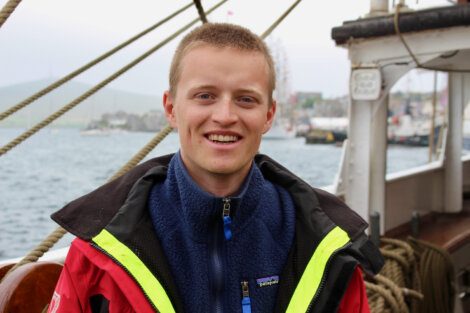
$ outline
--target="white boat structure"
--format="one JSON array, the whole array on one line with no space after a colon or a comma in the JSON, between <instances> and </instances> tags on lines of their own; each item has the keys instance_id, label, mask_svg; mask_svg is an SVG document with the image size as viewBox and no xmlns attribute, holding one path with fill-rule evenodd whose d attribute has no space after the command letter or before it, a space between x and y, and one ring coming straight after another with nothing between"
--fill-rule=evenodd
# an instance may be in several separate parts
<instances>
[{"instance_id":1,"label":"white boat structure","mask_svg":"<svg viewBox=\"0 0 470 313\"><path fill-rule=\"evenodd\" d=\"M370 221L382 235L401 237L411 233L412 226L416 227L414 235L429 241L445 249L450 253L460 284L454 312L470 312L468 281L462 283L462 277L468 277L470 265L470 202L468 197L470 189L470 155L462 155L462 142L463 134L462 119L464 108L470 103L470 3L459 0L459 4L416 11L405 10L401 1L390 13L388 1L371 1L371 10L369 17L347 22L333 29L332 36L338 46L347 49L351 65L350 87L351 97L349 116L348 142L345 146L340 170L333 191L338 194L365 219L378 213L381 222ZM438 159L423 166L402 172L386 175L387 153L387 114L388 94L398 79L414 68L423 68L448 72L449 107L444 138ZM420 215L421 223L415 218Z\"/></svg>"}]
</instances>

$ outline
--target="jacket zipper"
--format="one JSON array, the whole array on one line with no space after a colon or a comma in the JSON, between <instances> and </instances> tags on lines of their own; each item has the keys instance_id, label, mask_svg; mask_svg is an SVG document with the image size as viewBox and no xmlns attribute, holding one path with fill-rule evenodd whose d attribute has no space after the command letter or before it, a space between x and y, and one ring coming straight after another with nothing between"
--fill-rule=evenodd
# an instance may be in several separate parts
<instances>
[{"instance_id":1,"label":"jacket zipper","mask_svg":"<svg viewBox=\"0 0 470 313\"><path fill-rule=\"evenodd\" d=\"M219 219L215 224L210 254L211 256L212 274L213 297L212 308L212 312L218 313L223 311L222 291L224 282L224 252L225 246L222 237ZM231 198L222 198L222 222L223 234L226 241L231 240L232 236L231 227L231 219L230 214Z\"/></svg>"},{"instance_id":2,"label":"jacket zipper","mask_svg":"<svg viewBox=\"0 0 470 313\"><path fill-rule=\"evenodd\" d=\"M136 283L139 287L146 298L148 303L151 305L155 312L159 312L157 308L148 295L137 280L134 277L130 271L125 267L116 259L106 251L94 243L92 241L91 246L108 256L111 260L126 272ZM162 286L164 290L168 290L164 284L160 281L160 283Z\"/></svg>"},{"instance_id":3,"label":"jacket zipper","mask_svg":"<svg viewBox=\"0 0 470 313\"><path fill-rule=\"evenodd\" d=\"M251 313L251 300L249 294L249 288L248 281L243 281L241 282L242 296L242 302L241 300L242 308L242 313Z\"/></svg>"},{"instance_id":4,"label":"jacket zipper","mask_svg":"<svg viewBox=\"0 0 470 313\"><path fill-rule=\"evenodd\" d=\"M223 209L222 214L223 224L225 239L227 240L231 240L232 236L231 225L230 209L231 210L230 198L224 198L223 201Z\"/></svg>"},{"instance_id":5,"label":"jacket zipper","mask_svg":"<svg viewBox=\"0 0 470 313\"><path fill-rule=\"evenodd\" d=\"M312 299L312 300L307 308L307 309L306 313L311 312L311 310L317 298L318 298L322 291L326 282L326 277L327 277L330 266L331 260L340 252L347 248L352 244L350 243L349 243L333 252L326 264L324 273L323 273L321 281L316 293Z\"/></svg>"}]
</instances>

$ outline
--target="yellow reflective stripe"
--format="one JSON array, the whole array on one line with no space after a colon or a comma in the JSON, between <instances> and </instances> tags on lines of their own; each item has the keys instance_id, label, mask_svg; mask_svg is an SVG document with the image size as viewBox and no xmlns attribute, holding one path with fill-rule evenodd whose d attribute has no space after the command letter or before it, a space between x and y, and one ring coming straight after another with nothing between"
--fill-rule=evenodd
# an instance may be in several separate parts
<instances>
[{"instance_id":1,"label":"yellow reflective stripe","mask_svg":"<svg viewBox=\"0 0 470 313\"><path fill-rule=\"evenodd\" d=\"M285 313L293 313L306 312L318 289L322 279L328 260L330 259L334 252L343 247L349 242L349 238L346 232L338 227L333 228L320 243L314 252L295 290L288 307Z\"/></svg>"},{"instance_id":2,"label":"yellow reflective stripe","mask_svg":"<svg viewBox=\"0 0 470 313\"><path fill-rule=\"evenodd\" d=\"M127 246L122 243L106 230L103 230L91 240L108 253L120 263L136 280L158 311L162 313L166 313L175 312L170 300L161 284L145 265Z\"/></svg>"}]
</instances>

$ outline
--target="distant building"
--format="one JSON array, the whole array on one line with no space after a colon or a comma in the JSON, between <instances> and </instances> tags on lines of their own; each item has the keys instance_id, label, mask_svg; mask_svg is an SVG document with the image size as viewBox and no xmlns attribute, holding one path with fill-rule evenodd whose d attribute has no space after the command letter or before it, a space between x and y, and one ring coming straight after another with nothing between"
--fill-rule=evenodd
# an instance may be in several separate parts
<instances>
[{"instance_id":1,"label":"distant building","mask_svg":"<svg viewBox=\"0 0 470 313\"><path fill-rule=\"evenodd\" d=\"M90 123L85 129L118 129L132 131L155 132L161 130L166 123L165 114L161 111L153 110L142 115L133 114L120 111L113 113L106 113L102 115L101 119L97 121L95 120Z\"/></svg>"},{"instance_id":2,"label":"distant building","mask_svg":"<svg viewBox=\"0 0 470 313\"><path fill-rule=\"evenodd\" d=\"M296 92L295 95L295 99L294 101L298 107L307 109L312 108L316 105L315 104L322 100L322 93L320 92Z\"/></svg>"}]
</instances>

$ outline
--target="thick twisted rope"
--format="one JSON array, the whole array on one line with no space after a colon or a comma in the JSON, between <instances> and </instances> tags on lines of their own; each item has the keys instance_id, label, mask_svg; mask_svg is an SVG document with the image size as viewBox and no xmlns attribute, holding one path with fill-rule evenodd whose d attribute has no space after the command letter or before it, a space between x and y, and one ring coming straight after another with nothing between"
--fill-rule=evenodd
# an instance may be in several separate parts
<instances>
[{"instance_id":1,"label":"thick twisted rope","mask_svg":"<svg viewBox=\"0 0 470 313\"><path fill-rule=\"evenodd\" d=\"M13 12L19 4L20 4L21 0L9 0L4 6L0 12L0 29L2 26Z\"/></svg>"},{"instance_id":2,"label":"thick twisted rope","mask_svg":"<svg viewBox=\"0 0 470 313\"><path fill-rule=\"evenodd\" d=\"M377 289L368 289L369 301L370 306L373 312L416 312L423 299L423 294L421 294L421 282L418 273L418 263L413 249L407 242L400 240L388 238L382 238L381 242L383 245L380 250L385 259L385 264L379 275L374 277L374 282L389 291L389 294L384 295ZM394 304L390 304L390 301L383 297L393 296Z\"/></svg>"},{"instance_id":3,"label":"thick twisted rope","mask_svg":"<svg viewBox=\"0 0 470 313\"><path fill-rule=\"evenodd\" d=\"M371 312L378 313L387 313L391 312L396 313L402 313L399 308L399 304L393 296L391 291L382 286L366 281L365 284L368 292L369 302ZM386 309L384 301L385 300L389 308ZM377 295L381 296L380 300L373 298L378 298Z\"/></svg>"},{"instance_id":4,"label":"thick twisted rope","mask_svg":"<svg viewBox=\"0 0 470 313\"><path fill-rule=\"evenodd\" d=\"M43 96L54 90L75 77L99 63L117 52L165 23L178 15L193 5L193 3L189 3L189 4L151 26L122 43L105 53L79 68L56 81L48 86L37 92L21 102L0 113L0 121L30 104Z\"/></svg>"},{"instance_id":5,"label":"thick twisted rope","mask_svg":"<svg viewBox=\"0 0 470 313\"><path fill-rule=\"evenodd\" d=\"M86 92L40 122L8 143L4 146L0 148L0 156L4 154L31 136L67 112L92 95L123 74L145 59L172 40L198 22L200 18L196 18L152 48L101 82L90 89ZM209 14L228 0L223 0L209 10L205 14Z\"/></svg>"},{"instance_id":6,"label":"thick twisted rope","mask_svg":"<svg viewBox=\"0 0 470 313\"><path fill-rule=\"evenodd\" d=\"M121 176L127 172L139 163L169 134L171 133L172 129L171 125L167 125L155 136L139 151L117 172L111 177L109 181L113 180Z\"/></svg>"},{"instance_id":7,"label":"thick twisted rope","mask_svg":"<svg viewBox=\"0 0 470 313\"><path fill-rule=\"evenodd\" d=\"M429 312L438 313L452 313L454 310L455 280L453 264L450 256L448 252L441 248L426 242L411 238L410 237L409 241L419 256L419 274L422 281L423 291L425 299L416 312L421 313Z\"/></svg>"}]
</instances>

